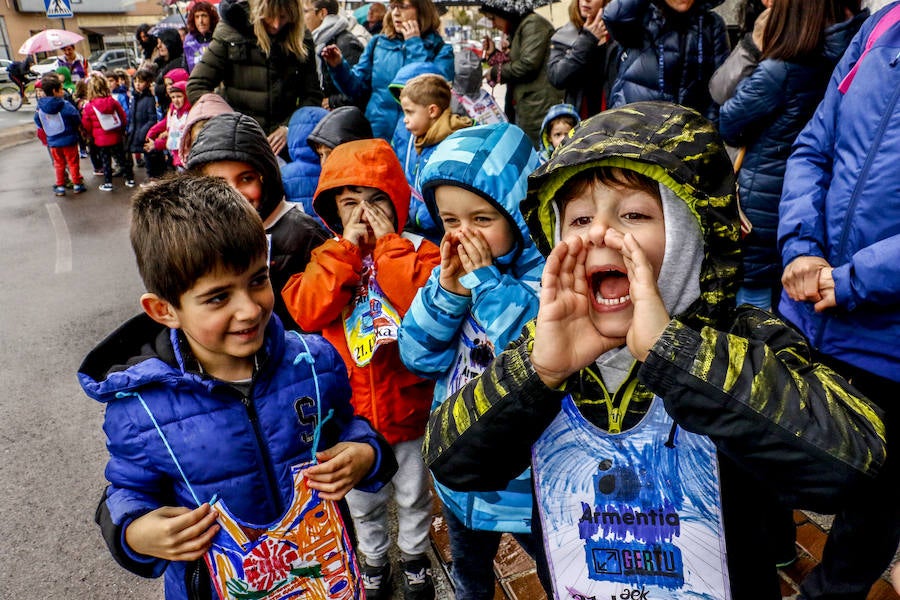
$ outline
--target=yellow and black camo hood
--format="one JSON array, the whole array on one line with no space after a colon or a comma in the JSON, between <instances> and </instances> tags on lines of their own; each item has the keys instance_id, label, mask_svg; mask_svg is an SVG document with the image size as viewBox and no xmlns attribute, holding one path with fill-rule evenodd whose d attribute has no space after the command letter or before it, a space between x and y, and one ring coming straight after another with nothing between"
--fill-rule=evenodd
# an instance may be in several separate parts
<instances>
[{"instance_id":1,"label":"yellow and black camo hood","mask_svg":"<svg viewBox=\"0 0 900 600\"><path fill-rule=\"evenodd\" d=\"M704 256L700 273L700 297L683 316L699 325L721 326L732 313L738 282L740 263L739 239L740 234L735 181L732 166L719 135L711 123L694 110L666 102L639 102L601 113L580 123L555 151L551 159L529 176L527 197L520 205L536 247L546 256L552 249L557 223L553 204L556 194L569 179L585 170L601 167L616 167L635 171L668 187L685 203L698 220L704 239Z\"/></svg>"}]
</instances>

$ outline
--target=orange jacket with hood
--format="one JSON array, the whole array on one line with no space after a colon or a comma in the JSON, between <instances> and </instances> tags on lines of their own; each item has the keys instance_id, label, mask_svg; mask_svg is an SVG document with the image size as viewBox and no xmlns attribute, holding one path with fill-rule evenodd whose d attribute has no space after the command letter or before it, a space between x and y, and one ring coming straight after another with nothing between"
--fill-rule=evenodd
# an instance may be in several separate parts
<instances>
[{"instance_id":1,"label":"orange jacket with hood","mask_svg":"<svg viewBox=\"0 0 900 600\"><path fill-rule=\"evenodd\" d=\"M353 391L352 403L357 414L370 420L374 428L392 444L416 439L423 436L432 401L433 382L411 374L401 362L396 341L377 348L366 366L357 365L348 346L342 314L362 282L363 255L359 247L341 237L342 227L335 202L336 192L346 186L374 187L386 193L392 201L396 215L396 230L402 232L407 220L410 197L410 190L396 155L385 141L378 139L350 142L336 147L323 166L313 204L315 211L337 236L314 250L306 270L291 277L282 292L288 311L305 331L322 331L323 336L337 348L345 362ZM425 284L432 271L440 262L440 251L434 244L421 238L393 233L377 239L372 254L378 284L385 297L403 319L419 288Z\"/></svg>"}]
</instances>

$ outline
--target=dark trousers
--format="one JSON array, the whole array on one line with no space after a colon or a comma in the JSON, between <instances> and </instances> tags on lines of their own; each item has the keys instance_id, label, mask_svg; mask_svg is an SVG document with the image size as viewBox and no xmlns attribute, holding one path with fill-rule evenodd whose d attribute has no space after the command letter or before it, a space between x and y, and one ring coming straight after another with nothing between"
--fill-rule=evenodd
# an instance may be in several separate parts
<instances>
[{"instance_id":1,"label":"dark trousers","mask_svg":"<svg viewBox=\"0 0 900 600\"><path fill-rule=\"evenodd\" d=\"M863 487L835 518L824 549L821 563L809 573L801 585L801 597L807 600L864 600L870 589L890 563L900 542L900 457L894 455L900 451L900 411L895 405L900 394L900 383L889 380L832 359L818 357L849 380L852 385L884 410L887 439L887 459L877 477Z\"/></svg>"},{"instance_id":2,"label":"dark trousers","mask_svg":"<svg viewBox=\"0 0 900 600\"><path fill-rule=\"evenodd\" d=\"M469 529L444 506L442 511L448 529L452 560L452 576L456 600L492 600L494 596L495 578L493 567L493 560L498 550L502 533ZM531 534L512 534L530 556L535 557L536 546L540 544Z\"/></svg>"},{"instance_id":3,"label":"dark trousers","mask_svg":"<svg viewBox=\"0 0 900 600\"><path fill-rule=\"evenodd\" d=\"M144 160L148 178L156 179L162 177L165 173L168 167L165 151L153 151L144 153Z\"/></svg>"},{"instance_id":4,"label":"dark trousers","mask_svg":"<svg viewBox=\"0 0 900 600\"><path fill-rule=\"evenodd\" d=\"M126 159L123 143L120 143L112 146L108 146L98 147L105 183L112 183L112 158L115 158L117 162L121 167L124 173L126 180L133 180L134 178L132 165L130 161Z\"/></svg>"}]
</instances>

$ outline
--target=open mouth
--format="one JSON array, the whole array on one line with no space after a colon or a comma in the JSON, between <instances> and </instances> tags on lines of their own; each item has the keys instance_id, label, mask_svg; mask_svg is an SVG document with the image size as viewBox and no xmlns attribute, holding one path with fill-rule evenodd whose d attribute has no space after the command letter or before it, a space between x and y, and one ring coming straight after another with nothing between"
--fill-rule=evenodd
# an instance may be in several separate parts
<instances>
[{"instance_id":1,"label":"open mouth","mask_svg":"<svg viewBox=\"0 0 900 600\"><path fill-rule=\"evenodd\" d=\"M590 281L593 300L597 306L607 309L613 309L626 304L630 302L630 283L624 268L615 266L606 266L592 272L590 276Z\"/></svg>"}]
</instances>

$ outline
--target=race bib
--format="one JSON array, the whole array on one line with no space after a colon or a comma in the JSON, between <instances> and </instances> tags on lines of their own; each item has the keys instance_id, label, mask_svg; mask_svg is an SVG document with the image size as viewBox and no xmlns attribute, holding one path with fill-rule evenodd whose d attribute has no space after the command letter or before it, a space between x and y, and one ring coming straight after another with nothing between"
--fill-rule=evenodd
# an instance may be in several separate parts
<instances>
[{"instance_id":1,"label":"race bib","mask_svg":"<svg viewBox=\"0 0 900 600\"><path fill-rule=\"evenodd\" d=\"M350 304L343 310L342 317L346 341L354 361L360 367L368 365L376 350L383 345L396 342L401 318L385 297L376 280L376 270L371 256L366 256L363 260L363 271L361 281Z\"/></svg>"},{"instance_id":2,"label":"race bib","mask_svg":"<svg viewBox=\"0 0 900 600\"><path fill-rule=\"evenodd\" d=\"M363 597L358 566L337 505L332 501L322 500L316 491L309 489L300 473L312 462L291 467L294 489L294 495L287 511L279 521L265 525L246 524L230 513L223 501L215 501L211 504L219 514L217 521L221 526L205 559L218 594L222 600L274 600L287 598L309 600L356 600Z\"/></svg>"},{"instance_id":3,"label":"race bib","mask_svg":"<svg viewBox=\"0 0 900 600\"><path fill-rule=\"evenodd\" d=\"M182 117L170 116L168 119L167 128L168 134L166 142L166 150L173 151L180 149L180 144L184 131L184 126L187 120L187 112Z\"/></svg>"},{"instance_id":4,"label":"race bib","mask_svg":"<svg viewBox=\"0 0 900 600\"><path fill-rule=\"evenodd\" d=\"M467 383L482 373L494 357L494 346L487 337L486 332L469 313L460 328L457 352L451 367L447 390L448 396L456 392Z\"/></svg>"},{"instance_id":5,"label":"race bib","mask_svg":"<svg viewBox=\"0 0 900 600\"><path fill-rule=\"evenodd\" d=\"M672 422L657 397L642 422L627 432L612 435L597 428L581 415L570 396L565 398L559 415L532 447L534 484L555 595L558 600L605 600L615 598L641 598L645 600L680 600L695 599L728 600L730 596L720 502L718 468L715 448L710 439L678 429L673 441L669 439Z\"/></svg>"}]
</instances>

